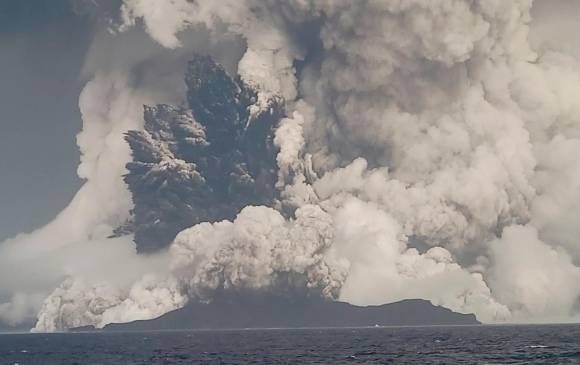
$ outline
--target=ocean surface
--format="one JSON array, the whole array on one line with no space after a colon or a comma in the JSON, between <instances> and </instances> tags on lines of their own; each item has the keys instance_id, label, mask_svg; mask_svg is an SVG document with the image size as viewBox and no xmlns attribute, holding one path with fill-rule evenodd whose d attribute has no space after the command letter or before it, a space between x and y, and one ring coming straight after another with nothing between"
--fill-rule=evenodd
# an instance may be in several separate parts
<instances>
[{"instance_id":1,"label":"ocean surface","mask_svg":"<svg viewBox=\"0 0 580 365\"><path fill-rule=\"evenodd\" d=\"M20 365L35 364L282 364L580 364L580 325L558 325L554 326L498 326L320 329L295 329L208 331L47 334L0 334L0 364Z\"/></svg>"}]
</instances>

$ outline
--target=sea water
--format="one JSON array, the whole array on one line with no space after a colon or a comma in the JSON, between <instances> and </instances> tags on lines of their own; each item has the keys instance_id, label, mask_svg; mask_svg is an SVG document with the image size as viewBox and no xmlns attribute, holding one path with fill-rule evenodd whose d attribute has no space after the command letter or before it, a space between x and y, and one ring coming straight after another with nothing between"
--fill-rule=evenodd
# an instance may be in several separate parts
<instances>
[{"instance_id":1,"label":"sea water","mask_svg":"<svg viewBox=\"0 0 580 365\"><path fill-rule=\"evenodd\" d=\"M379 328L309 329L153 332L41 334L10 334L0 335L0 364L38 365L61 364L580 364L580 325L546 325L542 326L490 326Z\"/></svg>"}]
</instances>

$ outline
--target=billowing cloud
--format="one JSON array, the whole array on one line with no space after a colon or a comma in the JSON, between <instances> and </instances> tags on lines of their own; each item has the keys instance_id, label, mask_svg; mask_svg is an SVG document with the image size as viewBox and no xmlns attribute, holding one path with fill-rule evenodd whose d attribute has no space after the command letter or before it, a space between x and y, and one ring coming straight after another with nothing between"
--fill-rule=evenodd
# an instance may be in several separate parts
<instances>
[{"instance_id":1,"label":"billowing cloud","mask_svg":"<svg viewBox=\"0 0 580 365\"><path fill-rule=\"evenodd\" d=\"M128 285L76 276L66 280L44 303L37 330L56 330L79 324L104 325L110 321L149 318L180 306L190 299L209 299L213 290L260 289L273 290L296 285L357 304L373 304L408 298L424 298L461 312L474 312L485 321L522 321L565 320L576 313L580 251L577 240L578 186L579 107L580 69L574 47L554 40L550 17L560 16L564 1L548 13L545 0L534 7L531 0L497 1L434 0L344 2L340 1L176 1L125 0L120 10L122 24L114 37L121 46L144 31L159 45L149 43L113 62L102 58L102 44L95 43L96 56L87 68L93 77L80 98L85 126L78 142L84 155L78 172L89 181L71 207L83 217L75 230L62 224L57 245L104 237L130 218L130 208L141 209L135 189L128 190L121 177L132 156L123 134L142 130L141 104L169 103L167 107L183 107L186 91L178 80L192 51L213 55L233 77L236 73L256 93L246 111L250 117L269 109L273 98L282 98L285 114L270 137L277 151L269 150L261 157L277 162L275 199L239 205L237 217L217 215L180 232L168 249L169 264L152 277L148 274ZM45 229L5 245L18 252L41 252L36 241L53 235ZM190 125L208 126L196 105L189 100ZM198 164L173 154L168 163ZM224 99L224 109L237 104ZM249 187L257 181L248 173ZM303 38L302 29L312 32Z\"/></svg>"},{"instance_id":2,"label":"billowing cloud","mask_svg":"<svg viewBox=\"0 0 580 365\"><path fill-rule=\"evenodd\" d=\"M489 274L489 283L496 297L523 318L530 315L542 321L548 322L574 315L573 309L580 293L580 267L574 265L570 256L563 248L552 247L541 241L535 228L528 226L514 226L505 229L501 238L491 243L491 253L492 267Z\"/></svg>"}]
</instances>

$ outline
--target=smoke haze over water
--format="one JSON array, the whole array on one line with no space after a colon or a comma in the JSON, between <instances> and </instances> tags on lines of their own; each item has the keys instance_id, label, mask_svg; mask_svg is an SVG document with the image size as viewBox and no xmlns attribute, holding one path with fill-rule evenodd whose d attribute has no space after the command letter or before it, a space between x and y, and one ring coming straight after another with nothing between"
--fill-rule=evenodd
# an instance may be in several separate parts
<instances>
[{"instance_id":1,"label":"smoke haze over water","mask_svg":"<svg viewBox=\"0 0 580 365\"><path fill-rule=\"evenodd\" d=\"M188 1L126 0L119 2L77 2L78 7L100 19L82 70L88 81L78 99L84 125L76 140L82 154L78 174L86 182L67 207L47 226L0 244L0 320L10 324L37 317L36 331L54 331L72 327L152 318L185 305L188 300L210 300L215 290L300 290L359 305L384 303L409 298L423 298L459 312L474 312L482 322L526 322L571 321L578 318L580 287L580 161L580 80L579 45L566 34L577 26L570 15L580 10L575 1L511 0L308 1L304 0ZM185 198L182 206L170 204L174 192L190 185L232 205L204 213ZM208 55L224 68L201 73L215 83L191 80L194 54ZM239 133L227 142L210 117L240 109L228 131ZM155 227L179 208L189 212L178 226L160 230ZM165 190L136 189L158 179L175 184ZM163 232L163 239L140 246L150 232ZM163 213L152 219L142 207L154 207ZM182 145L195 143L193 157ZM217 101L206 95L233 95ZM264 145L258 152L245 146Z\"/></svg>"}]
</instances>

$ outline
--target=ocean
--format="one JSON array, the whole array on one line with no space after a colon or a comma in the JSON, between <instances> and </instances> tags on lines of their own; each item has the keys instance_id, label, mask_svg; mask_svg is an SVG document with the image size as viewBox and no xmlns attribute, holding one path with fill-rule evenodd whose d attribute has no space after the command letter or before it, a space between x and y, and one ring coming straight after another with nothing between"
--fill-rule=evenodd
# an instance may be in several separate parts
<instances>
[{"instance_id":1,"label":"ocean","mask_svg":"<svg viewBox=\"0 0 580 365\"><path fill-rule=\"evenodd\" d=\"M580 364L580 325L540 325L534 326L489 326L315 329L282 329L260 330L141 332L110 333L12 334L0 335L0 364L18 365L86 364L329 364Z\"/></svg>"}]
</instances>

